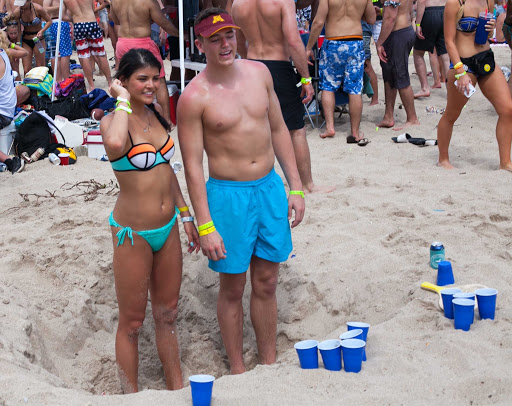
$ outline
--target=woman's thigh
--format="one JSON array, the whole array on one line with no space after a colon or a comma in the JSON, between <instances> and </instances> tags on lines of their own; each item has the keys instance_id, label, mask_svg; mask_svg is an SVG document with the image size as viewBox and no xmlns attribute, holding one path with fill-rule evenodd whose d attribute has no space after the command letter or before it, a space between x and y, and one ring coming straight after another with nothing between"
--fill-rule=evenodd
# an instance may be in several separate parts
<instances>
[{"instance_id":1,"label":"woman's thigh","mask_svg":"<svg viewBox=\"0 0 512 406\"><path fill-rule=\"evenodd\" d=\"M512 97L506 80L502 71L497 64L495 70L489 75L480 78L478 81L480 88L485 97L489 100L496 110L499 115L504 114L510 114L512 107Z\"/></svg>"},{"instance_id":2,"label":"woman's thigh","mask_svg":"<svg viewBox=\"0 0 512 406\"><path fill-rule=\"evenodd\" d=\"M454 83L456 79L455 78L455 71L451 68L448 73L447 81L446 85L447 91L447 102L446 109L444 114L448 118L455 120L458 118L462 109L469 100L467 97L458 90ZM476 86L477 81L476 76L470 73L467 73L471 80L473 86Z\"/></svg>"},{"instance_id":3,"label":"woman's thigh","mask_svg":"<svg viewBox=\"0 0 512 406\"><path fill-rule=\"evenodd\" d=\"M120 321L129 320L143 320L147 303L149 282L151 275L153 260L153 254L151 249L145 240L139 236L133 233L134 245L131 245L130 239L126 236L123 244L117 247L118 239L116 234L120 229L112 227L112 231L114 251L113 262L116 292L120 316Z\"/></svg>"},{"instance_id":4,"label":"woman's thigh","mask_svg":"<svg viewBox=\"0 0 512 406\"><path fill-rule=\"evenodd\" d=\"M154 253L153 266L150 282L150 288L151 298L153 309L160 305L168 308L177 306L181 284L182 276L182 251L179 233L178 224L175 224L172 229L167 240L164 245L158 252ZM176 222L180 221L177 218Z\"/></svg>"}]
</instances>

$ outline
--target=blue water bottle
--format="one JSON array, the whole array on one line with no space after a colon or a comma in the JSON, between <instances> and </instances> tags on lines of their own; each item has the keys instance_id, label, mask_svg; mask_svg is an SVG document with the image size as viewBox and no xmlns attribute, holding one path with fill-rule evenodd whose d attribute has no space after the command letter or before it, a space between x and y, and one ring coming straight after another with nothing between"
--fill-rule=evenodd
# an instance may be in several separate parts
<instances>
[{"instance_id":1,"label":"blue water bottle","mask_svg":"<svg viewBox=\"0 0 512 406\"><path fill-rule=\"evenodd\" d=\"M445 260L445 250L444 245L440 242L433 242L430 248L430 266L434 269L438 269L438 263Z\"/></svg>"}]
</instances>

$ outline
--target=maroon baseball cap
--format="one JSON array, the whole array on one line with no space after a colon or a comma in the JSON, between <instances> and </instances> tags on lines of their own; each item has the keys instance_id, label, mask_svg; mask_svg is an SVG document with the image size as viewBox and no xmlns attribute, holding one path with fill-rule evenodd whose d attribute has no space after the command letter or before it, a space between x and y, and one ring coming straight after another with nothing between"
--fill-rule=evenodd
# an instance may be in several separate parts
<instances>
[{"instance_id":1,"label":"maroon baseball cap","mask_svg":"<svg viewBox=\"0 0 512 406\"><path fill-rule=\"evenodd\" d=\"M234 24L232 17L226 13L220 13L222 14L212 15L204 19L198 24L194 27L194 31L197 36L209 37L221 30L225 28L231 28L240 29L240 27Z\"/></svg>"}]
</instances>

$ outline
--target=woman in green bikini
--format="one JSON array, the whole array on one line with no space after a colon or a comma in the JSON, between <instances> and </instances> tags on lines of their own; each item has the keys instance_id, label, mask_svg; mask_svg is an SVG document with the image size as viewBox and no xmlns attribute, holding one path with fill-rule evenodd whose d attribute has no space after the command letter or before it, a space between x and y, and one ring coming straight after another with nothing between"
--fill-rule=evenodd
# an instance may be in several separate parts
<instances>
[{"instance_id":1,"label":"woman in green bikini","mask_svg":"<svg viewBox=\"0 0 512 406\"><path fill-rule=\"evenodd\" d=\"M169 161L174 153L174 144L167 132L169 128L167 123L155 109L152 103L160 82L159 76L160 64L150 52L142 49L132 49L124 55L120 62L116 78L111 84L110 93L117 98L116 112L101 119L101 130L105 148L120 186L119 196L109 220L112 231L114 250L113 264L117 298L119 307L119 321L116 338L116 359L122 387L125 393L137 392L138 358L138 332L143 324L149 291L154 319L158 354L162 362L168 390L183 388L181 372L176 322L178 301L182 274L182 254L177 219L179 213L189 240L188 252L199 251L199 237Z\"/></svg>"}]
</instances>

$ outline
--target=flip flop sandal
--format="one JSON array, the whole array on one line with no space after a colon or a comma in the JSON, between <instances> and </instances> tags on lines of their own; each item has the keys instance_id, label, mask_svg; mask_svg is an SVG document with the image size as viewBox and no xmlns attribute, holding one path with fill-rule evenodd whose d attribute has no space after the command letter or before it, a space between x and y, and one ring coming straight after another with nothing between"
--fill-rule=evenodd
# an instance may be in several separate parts
<instances>
[{"instance_id":1,"label":"flip flop sandal","mask_svg":"<svg viewBox=\"0 0 512 406\"><path fill-rule=\"evenodd\" d=\"M410 138L408 139L409 143L411 143L415 145L421 146L425 145L426 140L423 138Z\"/></svg>"},{"instance_id":2,"label":"flip flop sandal","mask_svg":"<svg viewBox=\"0 0 512 406\"><path fill-rule=\"evenodd\" d=\"M392 140L396 143L407 143L412 137L408 133L404 133L402 134L401 134L397 137L392 137Z\"/></svg>"},{"instance_id":3,"label":"flip flop sandal","mask_svg":"<svg viewBox=\"0 0 512 406\"><path fill-rule=\"evenodd\" d=\"M358 146L364 147L364 146L368 145L371 141L369 139L365 138L362 139L357 142Z\"/></svg>"},{"instance_id":4,"label":"flip flop sandal","mask_svg":"<svg viewBox=\"0 0 512 406\"><path fill-rule=\"evenodd\" d=\"M352 135L348 135L346 139L348 144L356 144L360 141L356 140L356 138Z\"/></svg>"}]
</instances>

